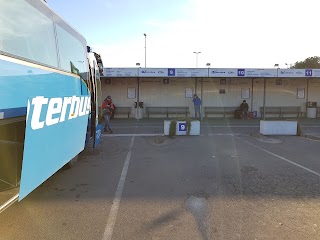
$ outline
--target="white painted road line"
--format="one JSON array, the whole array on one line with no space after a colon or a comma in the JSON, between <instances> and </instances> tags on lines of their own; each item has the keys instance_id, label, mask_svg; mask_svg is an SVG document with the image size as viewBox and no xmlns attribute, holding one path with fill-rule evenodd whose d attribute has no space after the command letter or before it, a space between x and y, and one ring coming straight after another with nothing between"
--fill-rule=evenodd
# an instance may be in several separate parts
<instances>
[{"instance_id":1,"label":"white painted road line","mask_svg":"<svg viewBox=\"0 0 320 240\"><path fill-rule=\"evenodd\" d=\"M129 164L131 157L131 153L134 141L134 135L131 140L129 150L125 160L124 167L123 167L120 179L118 185L115 195L114 201L113 201L109 215L108 221L104 232L103 239L104 240L111 240L113 231L117 216L120 203L124 186L128 170Z\"/></svg>"},{"instance_id":2,"label":"white painted road line","mask_svg":"<svg viewBox=\"0 0 320 240\"><path fill-rule=\"evenodd\" d=\"M138 125L140 126L132 125L114 125L113 124L112 129L127 129L127 128L131 129L135 127L136 128L163 128L163 125L159 125L161 124L157 125Z\"/></svg>"},{"instance_id":3,"label":"white painted road line","mask_svg":"<svg viewBox=\"0 0 320 240\"><path fill-rule=\"evenodd\" d=\"M134 127L142 128L146 128L163 127L163 124L161 123L157 124L142 124L138 125L122 124L114 124L112 125L114 129L121 128L128 128L132 129ZM253 128L260 127L260 125L259 124L247 125L214 125L203 123L200 125L203 127L212 127L221 128L228 127L233 128L233 127L237 128L240 127L249 128ZM300 125L301 127L310 128L320 128L320 125Z\"/></svg>"},{"instance_id":4,"label":"white painted road line","mask_svg":"<svg viewBox=\"0 0 320 240\"><path fill-rule=\"evenodd\" d=\"M102 134L101 137L147 137L162 136L166 136L163 134ZM200 136L229 136L240 135L244 135L241 133L210 133L208 134L201 134Z\"/></svg>"},{"instance_id":5,"label":"white painted road line","mask_svg":"<svg viewBox=\"0 0 320 240\"><path fill-rule=\"evenodd\" d=\"M102 134L101 137L147 137L160 136L164 136L164 134Z\"/></svg>"},{"instance_id":6,"label":"white painted road line","mask_svg":"<svg viewBox=\"0 0 320 240\"><path fill-rule=\"evenodd\" d=\"M301 165L290 160L286 158L271 152L258 146L254 144L244 140L238 137L234 136L235 138L240 140L256 148L273 156L278 158L291 164L307 171L315 175L320 177L320 173L319 173L308 168Z\"/></svg>"},{"instance_id":7,"label":"white painted road line","mask_svg":"<svg viewBox=\"0 0 320 240\"><path fill-rule=\"evenodd\" d=\"M201 124L202 127L206 127L223 128L258 128L261 126L257 125L211 125ZM128 129L126 128L132 129L133 127L140 128L163 128L163 125L159 124L160 125L141 125L137 126L135 125L131 126L125 125L113 125L112 129Z\"/></svg>"},{"instance_id":8,"label":"white painted road line","mask_svg":"<svg viewBox=\"0 0 320 240\"><path fill-rule=\"evenodd\" d=\"M208 125L208 127L221 128L257 128L261 126L258 125L222 125L224 126L218 125Z\"/></svg>"},{"instance_id":9,"label":"white painted road line","mask_svg":"<svg viewBox=\"0 0 320 240\"><path fill-rule=\"evenodd\" d=\"M241 133L210 133L206 135L211 136L231 136L240 135L244 135Z\"/></svg>"}]
</instances>

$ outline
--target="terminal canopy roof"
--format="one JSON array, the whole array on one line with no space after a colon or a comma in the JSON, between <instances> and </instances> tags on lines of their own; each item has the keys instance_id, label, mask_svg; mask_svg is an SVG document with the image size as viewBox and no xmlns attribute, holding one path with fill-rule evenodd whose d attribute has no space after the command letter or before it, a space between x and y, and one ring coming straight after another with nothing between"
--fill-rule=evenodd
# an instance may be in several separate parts
<instances>
[{"instance_id":1,"label":"terminal canopy roof","mask_svg":"<svg viewBox=\"0 0 320 240\"><path fill-rule=\"evenodd\" d=\"M235 68L104 68L104 76L107 77L214 77L251 78L274 78L278 77L283 78L305 78L320 77L320 69L269 69Z\"/></svg>"}]
</instances>

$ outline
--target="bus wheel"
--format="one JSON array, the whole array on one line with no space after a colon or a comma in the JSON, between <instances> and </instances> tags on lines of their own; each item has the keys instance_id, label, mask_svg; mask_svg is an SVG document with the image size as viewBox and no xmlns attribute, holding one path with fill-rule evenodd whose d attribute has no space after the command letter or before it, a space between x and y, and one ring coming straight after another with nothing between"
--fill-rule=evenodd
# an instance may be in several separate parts
<instances>
[{"instance_id":1,"label":"bus wheel","mask_svg":"<svg viewBox=\"0 0 320 240\"><path fill-rule=\"evenodd\" d=\"M77 155L69 161L66 165L67 168L69 169L73 167L77 162L78 158L78 155Z\"/></svg>"}]
</instances>

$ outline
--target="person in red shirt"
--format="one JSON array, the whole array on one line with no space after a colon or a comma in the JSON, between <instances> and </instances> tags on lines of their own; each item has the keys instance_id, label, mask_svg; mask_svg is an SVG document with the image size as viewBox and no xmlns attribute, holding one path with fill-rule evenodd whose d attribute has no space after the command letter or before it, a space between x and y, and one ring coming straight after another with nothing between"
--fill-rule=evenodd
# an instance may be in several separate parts
<instances>
[{"instance_id":1,"label":"person in red shirt","mask_svg":"<svg viewBox=\"0 0 320 240\"><path fill-rule=\"evenodd\" d=\"M105 122L104 131L107 132L112 133L111 127L110 124L110 117L112 114L114 110L114 107L112 101L111 96L107 96L107 98L103 101L102 106L103 115L105 120Z\"/></svg>"},{"instance_id":2,"label":"person in red shirt","mask_svg":"<svg viewBox=\"0 0 320 240\"><path fill-rule=\"evenodd\" d=\"M114 102L113 104L111 96L108 96L107 99L107 104L110 105L111 115L110 113L110 118L111 120L114 116L115 108Z\"/></svg>"}]
</instances>

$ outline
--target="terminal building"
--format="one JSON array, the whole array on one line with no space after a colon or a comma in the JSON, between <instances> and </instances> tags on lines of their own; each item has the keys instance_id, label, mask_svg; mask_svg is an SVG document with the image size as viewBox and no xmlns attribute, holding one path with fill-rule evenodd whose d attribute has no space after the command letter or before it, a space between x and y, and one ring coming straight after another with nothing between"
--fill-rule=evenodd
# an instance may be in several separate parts
<instances>
[{"instance_id":1,"label":"terminal building","mask_svg":"<svg viewBox=\"0 0 320 240\"><path fill-rule=\"evenodd\" d=\"M306 117L313 118L317 117L317 108L320 116L318 104L320 96L320 69L232 69L226 68L220 69L211 68L104 68L104 75L101 80L103 98L110 94L117 108L115 118L169 117L184 116L194 116L194 110L192 100L194 93L202 99L202 117L233 117L233 111L238 108L244 99L249 105L249 111L253 113L254 117L276 117ZM136 108L137 102L141 102L140 107Z\"/></svg>"}]
</instances>

